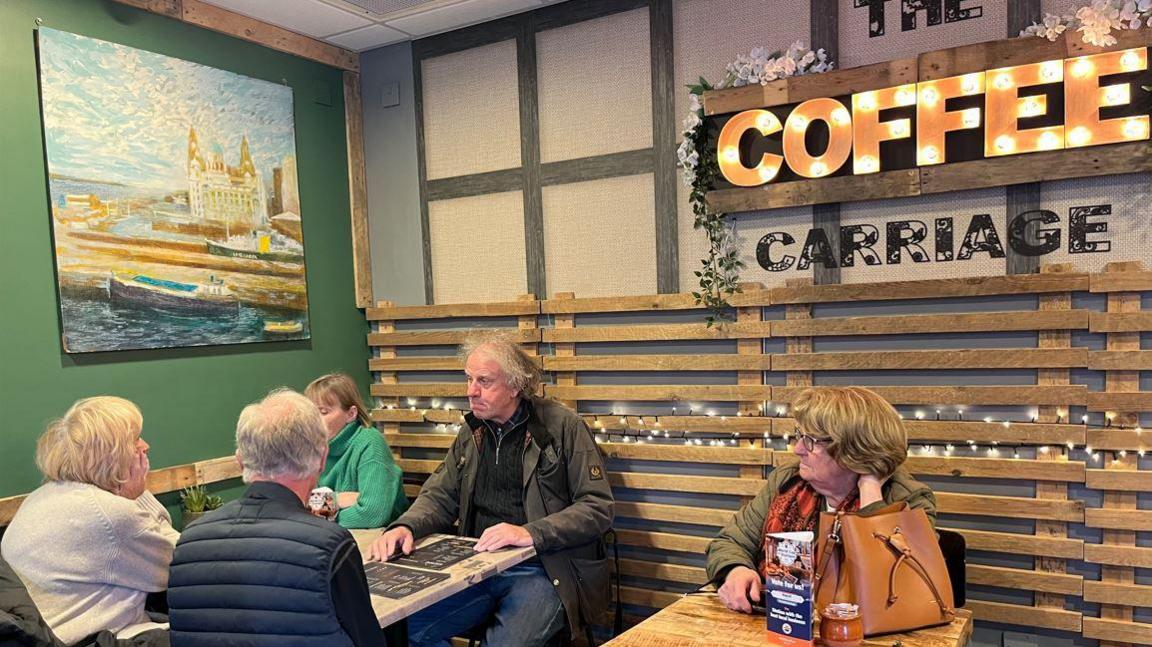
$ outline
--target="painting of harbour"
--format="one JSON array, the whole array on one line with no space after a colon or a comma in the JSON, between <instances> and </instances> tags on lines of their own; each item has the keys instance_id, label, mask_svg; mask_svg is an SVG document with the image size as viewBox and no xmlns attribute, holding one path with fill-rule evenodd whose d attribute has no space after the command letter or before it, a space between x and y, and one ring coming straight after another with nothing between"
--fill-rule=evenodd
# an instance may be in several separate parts
<instances>
[{"instance_id":1,"label":"painting of harbour","mask_svg":"<svg viewBox=\"0 0 1152 647\"><path fill-rule=\"evenodd\" d=\"M63 342L66 353L163 348L306 339L310 337L303 234L297 177L292 91L289 87L137 49L42 27L39 31L40 83Z\"/></svg>"}]
</instances>

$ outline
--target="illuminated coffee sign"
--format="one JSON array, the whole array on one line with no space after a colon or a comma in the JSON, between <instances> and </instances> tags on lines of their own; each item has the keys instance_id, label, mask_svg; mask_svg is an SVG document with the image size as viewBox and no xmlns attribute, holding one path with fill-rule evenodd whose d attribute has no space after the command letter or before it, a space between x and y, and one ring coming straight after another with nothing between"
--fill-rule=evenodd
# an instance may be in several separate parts
<instances>
[{"instance_id":1,"label":"illuminated coffee sign","mask_svg":"<svg viewBox=\"0 0 1152 647\"><path fill-rule=\"evenodd\" d=\"M1135 49L995 69L852 94L848 105L835 98L813 98L794 107L783 120L767 109L746 110L733 116L722 128L717 144L718 166L725 180L739 187L753 187L779 180L784 165L801 178L822 178L847 167L852 175L864 175L886 170L880 144L890 141L913 140L915 147L915 164L920 167L948 163L946 134L983 128L983 157L989 158L1149 139L1149 116L1145 114L1103 117L1101 112L1133 105L1133 82L1100 82L1107 76L1148 70L1147 48ZM759 152L759 159L749 159L746 136L751 131L780 144L781 153ZM827 144L818 155L809 148L809 132L819 121L827 131ZM1062 111L1049 103L1054 95L1063 101ZM897 112L908 116L885 117Z\"/></svg>"}]
</instances>

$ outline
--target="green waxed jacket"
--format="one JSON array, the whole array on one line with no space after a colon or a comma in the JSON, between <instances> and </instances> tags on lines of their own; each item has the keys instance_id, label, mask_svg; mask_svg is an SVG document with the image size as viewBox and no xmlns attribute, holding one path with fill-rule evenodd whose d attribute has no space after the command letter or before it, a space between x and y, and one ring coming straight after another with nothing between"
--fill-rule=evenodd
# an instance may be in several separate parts
<instances>
[{"instance_id":1,"label":"green waxed jacket","mask_svg":"<svg viewBox=\"0 0 1152 647\"><path fill-rule=\"evenodd\" d=\"M534 547L565 608L573 635L581 635L585 623L598 623L608 604L609 567L602 535L611 527L614 514L614 501L599 449L585 423L575 412L554 401L532 397L527 429L531 439L525 445L523 460L524 510L527 520L525 527L533 539ZM389 527L408 526L417 540L431 533L460 531L470 519L479 456L477 440L487 427L468 413L467 424L456 437L443 462L426 481L416 501Z\"/></svg>"},{"instance_id":2,"label":"green waxed jacket","mask_svg":"<svg viewBox=\"0 0 1152 647\"><path fill-rule=\"evenodd\" d=\"M736 566L744 566L755 569L762 556L763 536L766 515L774 498L791 484L794 478L799 478L797 464L775 468L768 476L766 484L752 501L742 507L708 546L706 567L709 581L721 585L729 570ZM924 509L934 526L936 518L936 502L933 492L925 485L917 481L903 468L899 468L882 487L883 500L862 508L863 513L897 502L906 502L909 508ZM818 506L823 509L824 505L822 500Z\"/></svg>"}]
</instances>

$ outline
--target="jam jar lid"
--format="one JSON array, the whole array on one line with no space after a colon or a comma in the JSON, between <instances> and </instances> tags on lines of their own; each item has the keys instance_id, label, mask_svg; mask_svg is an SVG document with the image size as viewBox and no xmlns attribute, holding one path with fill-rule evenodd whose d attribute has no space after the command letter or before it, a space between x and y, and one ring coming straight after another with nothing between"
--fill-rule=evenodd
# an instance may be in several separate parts
<instances>
[{"instance_id":1,"label":"jam jar lid","mask_svg":"<svg viewBox=\"0 0 1152 647\"><path fill-rule=\"evenodd\" d=\"M838 619L849 620L859 617L859 609L858 605L850 603L831 603L825 608L823 615L830 619Z\"/></svg>"}]
</instances>

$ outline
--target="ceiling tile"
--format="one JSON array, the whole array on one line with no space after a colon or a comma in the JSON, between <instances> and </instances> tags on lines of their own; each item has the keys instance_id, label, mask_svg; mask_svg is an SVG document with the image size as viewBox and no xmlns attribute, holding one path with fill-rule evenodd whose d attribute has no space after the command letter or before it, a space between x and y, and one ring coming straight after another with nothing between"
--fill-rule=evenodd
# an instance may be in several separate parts
<instances>
[{"instance_id":1,"label":"ceiling tile","mask_svg":"<svg viewBox=\"0 0 1152 647\"><path fill-rule=\"evenodd\" d=\"M381 25L374 25L367 27L328 37L327 41L344 48L356 51L362 51L408 40L410 36L404 33Z\"/></svg>"},{"instance_id":2,"label":"ceiling tile","mask_svg":"<svg viewBox=\"0 0 1152 647\"><path fill-rule=\"evenodd\" d=\"M207 2L256 19L283 27L296 32L319 38L373 24L371 20L337 8L316 0L204 0Z\"/></svg>"},{"instance_id":3,"label":"ceiling tile","mask_svg":"<svg viewBox=\"0 0 1152 647\"><path fill-rule=\"evenodd\" d=\"M529 9L539 8L541 4L540 0L467 0L460 3L425 11L393 20L385 21L387 25L411 34L415 37L421 37L498 18Z\"/></svg>"}]
</instances>

